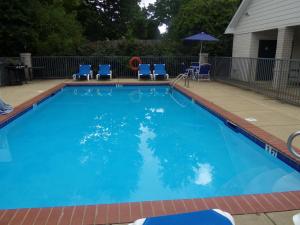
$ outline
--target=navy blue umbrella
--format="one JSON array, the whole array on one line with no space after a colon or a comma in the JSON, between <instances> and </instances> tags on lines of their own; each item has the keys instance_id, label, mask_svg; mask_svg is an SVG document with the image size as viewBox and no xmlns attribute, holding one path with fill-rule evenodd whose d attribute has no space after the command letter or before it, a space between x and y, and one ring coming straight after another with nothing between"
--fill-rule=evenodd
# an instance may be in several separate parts
<instances>
[{"instance_id":1,"label":"navy blue umbrella","mask_svg":"<svg viewBox=\"0 0 300 225\"><path fill-rule=\"evenodd\" d=\"M201 56L202 52L203 42L215 42L219 41L219 40L211 35L208 34L204 32L202 32L185 38L182 40L187 41L196 41L201 42L201 47L199 55L199 63L201 63Z\"/></svg>"}]
</instances>

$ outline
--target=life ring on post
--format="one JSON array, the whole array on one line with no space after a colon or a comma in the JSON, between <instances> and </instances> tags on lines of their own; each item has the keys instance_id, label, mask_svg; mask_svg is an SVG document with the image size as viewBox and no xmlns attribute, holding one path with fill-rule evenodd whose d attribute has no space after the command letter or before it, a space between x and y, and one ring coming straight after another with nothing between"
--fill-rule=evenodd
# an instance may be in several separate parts
<instances>
[{"instance_id":1,"label":"life ring on post","mask_svg":"<svg viewBox=\"0 0 300 225\"><path fill-rule=\"evenodd\" d=\"M129 62L130 69L133 71L135 71L135 72L139 70L139 64L142 64L142 61L140 57L136 56L135 56L131 58Z\"/></svg>"}]
</instances>

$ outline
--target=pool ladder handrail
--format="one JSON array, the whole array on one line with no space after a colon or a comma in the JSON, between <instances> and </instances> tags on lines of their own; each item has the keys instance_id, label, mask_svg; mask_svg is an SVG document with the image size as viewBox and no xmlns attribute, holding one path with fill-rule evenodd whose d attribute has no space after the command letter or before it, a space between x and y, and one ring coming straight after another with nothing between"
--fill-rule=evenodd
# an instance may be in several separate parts
<instances>
[{"instance_id":1,"label":"pool ladder handrail","mask_svg":"<svg viewBox=\"0 0 300 225\"><path fill-rule=\"evenodd\" d=\"M188 80L188 75L186 74L179 74L171 83L170 85L172 89L173 89L176 84L183 79ZM185 86L189 87L189 82L185 82Z\"/></svg>"},{"instance_id":2,"label":"pool ladder handrail","mask_svg":"<svg viewBox=\"0 0 300 225\"><path fill-rule=\"evenodd\" d=\"M297 132L292 133L289 137L287 141L287 145L288 149L296 158L300 159L300 153L299 153L293 148L292 143L294 139L298 136L300 136L300 131L295 131Z\"/></svg>"}]
</instances>

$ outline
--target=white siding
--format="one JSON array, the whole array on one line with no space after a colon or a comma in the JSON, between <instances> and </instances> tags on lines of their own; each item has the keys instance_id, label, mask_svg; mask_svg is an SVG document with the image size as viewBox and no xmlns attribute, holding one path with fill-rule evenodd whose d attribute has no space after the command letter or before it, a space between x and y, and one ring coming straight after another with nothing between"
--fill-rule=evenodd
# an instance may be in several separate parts
<instances>
[{"instance_id":1,"label":"white siding","mask_svg":"<svg viewBox=\"0 0 300 225\"><path fill-rule=\"evenodd\" d=\"M233 46L233 51L232 56L235 57L251 57L250 52L251 47L252 35L251 33L246 33L248 34L236 34L234 35Z\"/></svg>"},{"instance_id":2,"label":"white siding","mask_svg":"<svg viewBox=\"0 0 300 225\"><path fill-rule=\"evenodd\" d=\"M256 58L258 57L259 45L259 41L262 40L277 40L277 36L278 32L277 30L269 30L267 31L257 32L253 33L253 38L254 36L252 43L252 47L251 51L252 53L252 57Z\"/></svg>"},{"instance_id":3,"label":"white siding","mask_svg":"<svg viewBox=\"0 0 300 225\"><path fill-rule=\"evenodd\" d=\"M235 57L244 57L257 58L258 56L259 40L276 40L277 38L277 30L268 30L270 31L257 32L253 33L237 34L234 35L233 46L233 51L232 56Z\"/></svg>"},{"instance_id":4,"label":"white siding","mask_svg":"<svg viewBox=\"0 0 300 225\"><path fill-rule=\"evenodd\" d=\"M255 67L256 69L256 62L252 60L254 59L244 58L232 58L231 73L231 79L242 81L246 81L252 80L251 77L251 69L252 71Z\"/></svg>"},{"instance_id":5,"label":"white siding","mask_svg":"<svg viewBox=\"0 0 300 225\"><path fill-rule=\"evenodd\" d=\"M239 34L259 31L266 30L274 29L282 27L300 25L300 0L252 0L248 6L247 9L240 19L235 29L235 34Z\"/></svg>"},{"instance_id":6,"label":"white siding","mask_svg":"<svg viewBox=\"0 0 300 225\"><path fill-rule=\"evenodd\" d=\"M284 28L280 28L278 31L277 43L276 58L283 59L290 59L292 54L293 43L294 33L294 28L286 27Z\"/></svg>"},{"instance_id":7,"label":"white siding","mask_svg":"<svg viewBox=\"0 0 300 225\"><path fill-rule=\"evenodd\" d=\"M253 80L253 76L255 75L256 67L256 60L252 61L247 58L257 58L258 56L259 40L277 40L277 30L268 30L270 31L256 32L257 33L236 34L234 35L233 46L233 57L246 57L246 59L236 59L238 60L233 59L232 64L231 74L231 78L242 81L246 81Z\"/></svg>"},{"instance_id":8,"label":"white siding","mask_svg":"<svg viewBox=\"0 0 300 225\"><path fill-rule=\"evenodd\" d=\"M248 33L246 34L236 34L234 35L233 48L233 57L244 57L247 59L233 59L232 63L231 74L231 79L233 79L243 81L249 81L250 77L249 76L250 62L247 58L255 57L254 55L256 51L254 43L256 42L254 35L252 33Z\"/></svg>"}]
</instances>

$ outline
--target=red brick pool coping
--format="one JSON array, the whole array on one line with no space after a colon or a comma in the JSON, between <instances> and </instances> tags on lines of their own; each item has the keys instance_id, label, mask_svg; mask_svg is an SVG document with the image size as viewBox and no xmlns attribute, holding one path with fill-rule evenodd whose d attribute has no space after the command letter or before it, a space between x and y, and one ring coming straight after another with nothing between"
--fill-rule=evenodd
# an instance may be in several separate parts
<instances>
[{"instance_id":1,"label":"red brick pool coping","mask_svg":"<svg viewBox=\"0 0 300 225\"><path fill-rule=\"evenodd\" d=\"M138 218L179 213L188 212L213 208L218 208L228 212L234 215L285 211L300 209L300 191L287 192L236 196L210 198L157 201L97 205L65 207L41 208L36 208L9 210L0 210L0 225L80 225L103 224L126 223L131 222ZM241 128L266 143L272 146L299 165L300 161L294 158L288 151L284 142L276 137L235 115L225 110L211 102L176 84L175 88L182 92L196 101L228 120L236 124ZM134 83L130 82L106 83L97 83L73 82L71 83L62 83L31 99L17 106L13 112L4 116L0 116L0 124L8 121L33 105L46 98L55 92L67 85L147 85L168 84L168 82L159 82L155 83L143 82Z\"/></svg>"},{"instance_id":2,"label":"red brick pool coping","mask_svg":"<svg viewBox=\"0 0 300 225\"><path fill-rule=\"evenodd\" d=\"M244 130L248 133L263 141L265 143L271 146L275 149L277 150L290 159L298 164L300 164L300 160L296 158L293 154L290 153L285 142L273 135L254 125L242 118L230 112L211 102L206 99L203 98L189 90L179 85L175 85L177 89L193 99L198 102L202 105L211 110L222 117L232 122ZM295 147L294 148L299 151L299 149Z\"/></svg>"}]
</instances>

